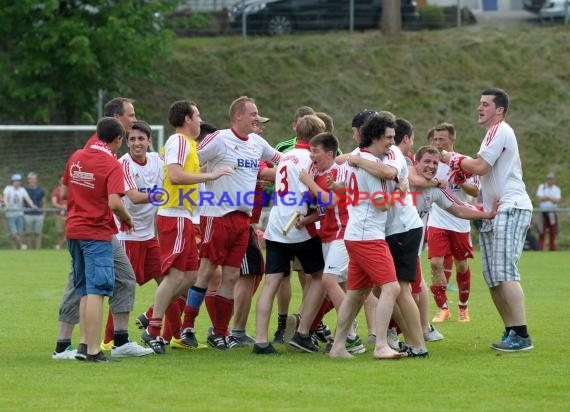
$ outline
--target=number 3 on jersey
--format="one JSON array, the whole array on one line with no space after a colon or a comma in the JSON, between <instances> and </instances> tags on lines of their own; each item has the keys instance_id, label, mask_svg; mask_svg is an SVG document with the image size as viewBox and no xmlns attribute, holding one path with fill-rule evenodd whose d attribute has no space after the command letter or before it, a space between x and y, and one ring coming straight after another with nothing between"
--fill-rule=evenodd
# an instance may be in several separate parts
<instances>
[{"instance_id":1,"label":"number 3 on jersey","mask_svg":"<svg viewBox=\"0 0 570 412\"><path fill-rule=\"evenodd\" d=\"M287 193L289 188L288 186L288 182L287 177L288 179L287 165L283 165L279 170L278 173L280 177L280 179L278 185L279 185L277 191L278 196L282 197Z\"/></svg>"}]
</instances>

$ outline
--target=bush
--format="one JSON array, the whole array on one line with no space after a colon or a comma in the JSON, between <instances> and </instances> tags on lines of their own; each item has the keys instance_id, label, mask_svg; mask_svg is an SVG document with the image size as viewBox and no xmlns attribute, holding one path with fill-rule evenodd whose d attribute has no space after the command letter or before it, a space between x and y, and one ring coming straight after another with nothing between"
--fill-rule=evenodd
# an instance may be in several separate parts
<instances>
[{"instance_id":1,"label":"bush","mask_svg":"<svg viewBox=\"0 0 570 412\"><path fill-rule=\"evenodd\" d=\"M444 13L443 8L436 6L424 6L419 9L421 27L429 29L440 29L444 27Z\"/></svg>"}]
</instances>

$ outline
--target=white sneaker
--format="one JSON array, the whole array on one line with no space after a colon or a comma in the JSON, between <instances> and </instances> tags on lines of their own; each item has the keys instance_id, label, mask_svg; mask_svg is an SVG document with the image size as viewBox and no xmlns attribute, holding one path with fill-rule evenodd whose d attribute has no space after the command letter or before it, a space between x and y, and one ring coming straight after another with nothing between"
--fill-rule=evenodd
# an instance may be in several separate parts
<instances>
[{"instance_id":1,"label":"white sneaker","mask_svg":"<svg viewBox=\"0 0 570 412\"><path fill-rule=\"evenodd\" d=\"M389 328L387 334L387 342L390 347L394 350L398 351L400 349L399 345L399 341L398 337L397 330L394 326L393 328Z\"/></svg>"},{"instance_id":2,"label":"white sneaker","mask_svg":"<svg viewBox=\"0 0 570 412\"><path fill-rule=\"evenodd\" d=\"M136 342L130 341L122 346L116 347L111 348L111 357L137 357L149 355L154 353L153 349L143 347Z\"/></svg>"},{"instance_id":3,"label":"white sneaker","mask_svg":"<svg viewBox=\"0 0 570 412\"><path fill-rule=\"evenodd\" d=\"M73 349L72 346L68 346L64 351L59 353L55 352L53 352L52 357L53 360L75 360L75 355L77 354L77 350Z\"/></svg>"},{"instance_id":4,"label":"white sneaker","mask_svg":"<svg viewBox=\"0 0 570 412\"><path fill-rule=\"evenodd\" d=\"M424 338L426 342L432 342L442 340L444 339L444 335L440 332L432 325L430 325L430 331L425 333L424 334Z\"/></svg>"}]
</instances>

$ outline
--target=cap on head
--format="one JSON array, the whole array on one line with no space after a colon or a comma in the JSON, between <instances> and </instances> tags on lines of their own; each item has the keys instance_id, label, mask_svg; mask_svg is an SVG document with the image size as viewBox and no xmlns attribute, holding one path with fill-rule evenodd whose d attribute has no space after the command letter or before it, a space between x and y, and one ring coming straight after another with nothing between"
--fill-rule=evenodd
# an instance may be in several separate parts
<instances>
[{"instance_id":1,"label":"cap on head","mask_svg":"<svg viewBox=\"0 0 570 412\"><path fill-rule=\"evenodd\" d=\"M270 118L267 118L262 116L258 116L258 121L261 123L266 123L270 121Z\"/></svg>"},{"instance_id":2,"label":"cap on head","mask_svg":"<svg viewBox=\"0 0 570 412\"><path fill-rule=\"evenodd\" d=\"M550 173L545 177L548 179L554 179L555 177L554 173Z\"/></svg>"},{"instance_id":3,"label":"cap on head","mask_svg":"<svg viewBox=\"0 0 570 412\"><path fill-rule=\"evenodd\" d=\"M22 176L19 174L14 174L11 176L11 180L12 182L16 181L20 181L22 180Z\"/></svg>"},{"instance_id":4,"label":"cap on head","mask_svg":"<svg viewBox=\"0 0 570 412\"><path fill-rule=\"evenodd\" d=\"M377 112L373 111L375 110L368 109L364 109L355 115L352 120L352 127L356 127L358 128L362 126L365 122L367 118Z\"/></svg>"}]
</instances>

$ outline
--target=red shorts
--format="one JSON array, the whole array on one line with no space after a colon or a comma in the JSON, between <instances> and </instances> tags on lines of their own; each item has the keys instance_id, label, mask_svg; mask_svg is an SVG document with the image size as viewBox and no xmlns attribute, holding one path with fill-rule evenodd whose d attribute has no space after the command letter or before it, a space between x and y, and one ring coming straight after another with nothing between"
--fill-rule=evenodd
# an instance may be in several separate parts
<instances>
[{"instance_id":1,"label":"red shorts","mask_svg":"<svg viewBox=\"0 0 570 412\"><path fill-rule=\"evenodd\" d=\"M474 257L473 248L469 232L461 233L434 227L428 227L427 231L429 239L428 246L428 258L437 257L443 257L451 254L456 260L463 260Z\"/></svg>"},{"instance_id":2,"label":"red shorts","mask_svg":"<svg viewBox=\"0 0 570 412\"><path fill-rule=\"evenodd\" d=\"M416 277L414 281L410 282L412 294L419 294L421 291L422 275L421 260L419 256L418 256L417 260L416 273Z\"/></svg>"},{"instance_id":3,"label":"red shorts","mask_svg":"<svg viewBox=\"0 0 570 412\"><path fill-rule=\"evenodd\" d=\"M248 246L249 237L250 217L241 212L231 212L221 217L201 216L200 221L201 230L203 238L200 250L200 258L206 258L216 265L230 266L240 268Z\"/></svg>"},{"instance_id":4,"label":"red shorts","mask_svg":"<svg viewBox=\"0 0 570 412\"><path fill-rule=\"evenodd\" d=\"M375 286L397 281L396 273L392 257L387 242L383 240L351 241L345 239L345 243L349 258L347 289L352 290L371 288Z\"/></svg>"},{"instance_id":5,"label":"red shorts","mask_svg":"<svg viewBox=\"0 0 570 412\"><path fill-rule=\"evenodd\" d=\"M197 247L194 232L194 226L190 219L181 217L171 217L158 215L156 219L161 251L161 274L165 276L171 267L181 271L191 271L198 270L199 265Z\"/></svg>"},{"instance_id":6,"label":"red shorts","mask_svg":"<svg viewBox=\"0 0 570 412\"><path fill-rule=\"evenodd\" d=\"M158 240L155 238L143 241L127 240L120 241L134 270L137 284L142 285L146 283L150 280L161 276L161 263L160 246Z\"/></svg>"}]
</instances>

